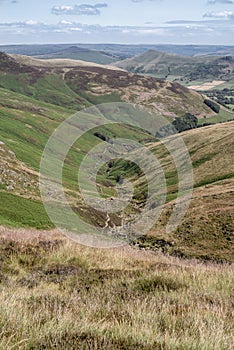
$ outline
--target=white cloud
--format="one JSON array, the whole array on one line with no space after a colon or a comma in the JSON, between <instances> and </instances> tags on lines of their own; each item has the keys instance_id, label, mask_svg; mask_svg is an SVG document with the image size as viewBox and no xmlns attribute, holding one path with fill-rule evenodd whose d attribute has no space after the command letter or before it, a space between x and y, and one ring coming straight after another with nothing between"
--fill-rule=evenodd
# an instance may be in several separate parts
<instances>
[{"instance_id":1,"label":"white cloud","mask_svg":"<svg viewBox=\"0 0 234 350\"><path fill-rule=\"evenodd\" d=\"M70 6L53 6L51 10L51 13L57 15L80 15L78 16L85 15L98 15L101 13L100 10L101 8L105 8L109 6L105 3L98 3L94 5L85 4Z\"/></svg>"},{"instance_id":2,"label":"white cloud","mask_svg":"<svg viewBox=\"0 0 234 350\"><path fill-rule=\"evenodd\" d=\"M203 15L204 18L216 18L229 19L233 19L234 17L234 12L230 11L222 11L218 12L208 12Z\"/></svg>"},{"instance_id":3,"label":"white cloud","mask_svg":"<svg viewBox=\"0 0 234 350\"><path fill-rule=\"evenodd\" d=\"M209 0L206 2L210 5L214 5L218 3L227 4L234 4L234 1L232 0Z\"/></svg>"},{"instance_id":4,"label":"white cloud","mask_svg":"<svg viewBox=\"0 0 234 350\"><path fill-rule=\"evenodd\" d=\"M40 43L53 42L95 42L132 43L136 44L143 43L155 43L159 42L170 43L193 44L191 43L202 44L200 43L218 44L217 38L220 44L232 45L233 39L234 22L222 17L221 19L208 19L200 21L181 21L174 23L168 23L162 26L146 25L148 26L107 26L83 24L73 21L62 20L56 24L49 24L36 22L32 19L22 22L0 23L0 38L2 43L24 43L36 42Z\"/></svg>"},{"instance_id":5,"label":"white cloud","mask_svg":"<svg viewBox=\"0 0 234 350\"><path fill-rule=\"evenodd\" d=\"M72 22L64 20L61 20L59 23L59 24L64 25L68 25L72 24Z\"/></svg>"},{"instance_id":6,"label":"white cloud","mask_svg":"<svg viewBox=\"0 0 234 350\"><path fill-rule=\"evenodd\" d=\"M25 21L25 24L28 25L36 25L39 23L36 21L32 20L29 20Z\"/></svg>"}]
</instances>

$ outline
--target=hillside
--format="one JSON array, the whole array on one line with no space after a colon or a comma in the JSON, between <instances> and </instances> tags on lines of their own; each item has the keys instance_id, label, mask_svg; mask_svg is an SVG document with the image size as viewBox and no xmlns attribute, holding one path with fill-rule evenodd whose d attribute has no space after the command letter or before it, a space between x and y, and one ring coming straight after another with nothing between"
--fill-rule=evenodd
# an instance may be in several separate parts
<instances>
[{"instance_id":1,"label":"hillside","mask_svg":"<svg viewBox=\"0 0 234 350\"><path fill-rule=\"evenodd\" d=\"M139 241L140 246L157 249L180 256L201 257L205 259L213 258L220 261L224 257L230 261L233 261L234 251L233 239L234 225L234 207L233 203L234 187L234 166L232 161L234 154L234 122L211 126L182 133L184 141L189 150L193 164L194 178L194 185L193 198L183 223L175 233L171 235L166 234L165 229L165 225L175 203L173 200L168 202L161 217L157 224L151 231L148 238L144 238ZM178 182L176 174L167 156L161 161L165 164L168 189L169 193L174 193ZM150 148L160 157L162 151L161 146L156 144L151 144Z\"/></svg>"},{"instance_id":2,"label":"hillside","mask_svg":"<svg viewBox=\"0 0 234 350\"><path fill-rule=\"evenodd\" d=\"M114 68L78 61L62 59L58 60L39 60L23 56L14 55L12 56L1 54L0 59L0 87L8 89L34 98L38 100L62 106L74 110L79 110L90 105L105 102L119 101L135 103L138 105L149 107L165 116L174 118L188 112L195 115L200 118L214 116L215 114L204 102L205 98L200 94L190 90L176 83L166 82L160 79L129 73Z\"/></svg>"},{"instance_id":3,"label":"hillside","mask_svg":"<svg viewBox=\"0 0 234 350\"><path fill-rule=\"evenodd\" d=\"M49 53L42 55L37 55L36 58L41 59L53 59L62 58L76 60L81 60L89 62L92 62L105 65L116 61L118 59L117 58L109 54L109 56L107 53L95 50L92 50L75 46L71 46L62 50L58 50L57 52Z\"/></svg>"},{"instance_id":4,"label":"hillside","mask_svg":"<svg viewBox=\"0 0 234 350\"><path fill-rule=\"evenodd\" d=\"M185 148L173 147L176 163L166 147L174 140L174 134L162 140L156 138L158 111L174 119L188 111L198 116L200 125L205 122L215 123L231 118L232 112L221 109L220 115L215 113L204 103L205 97L178 84L126 72L118 68L68 59L38 60L32 57L0 54L0 299L1 349L43 349L168 350L233 349L233 281L234 243L234 121L193 129L180 134L191 156L194 175L194 190L187 214L174 232L166 233L166 226L178 199L182 204L186 202L187 187L179 192L178 158L183 160L180 169L184 173ZM162 169L166 187L165 202L161 215L147 234L134 237L130 232L125 244L111 249L98 249L84 246L65 237L50 220L43 204L39 188L39 176L46 177L46 173L39 174L44 148L53 131L65 120L78 111L102 102L135 102L131 106L141 128L128 124L130 114L126 103L106 104L78 114L79 123L73 124L70 119L67 125L71 126L59 141L61 147L52 154L52 168L66 146L66 135L70 136L69 130L83 134L72 146L63 161L62 181L65 197L75 215L103 233L107 228L121 233L124 224L128 229L136 216L144 214L146 221L154 215L153 206L145 212L148 184L155 183L156 203L160 203L162 185L158 177L158 168ZM106 148L100 155L104 161L95 178L85 171L85 193L95 194L94 186L102 198L113 201L124 178L131 183L133 189L132 198L128 206L114 213L99 211L85 201L81 194L78 172L82 160L99 144L105 144ZM147 149L158 161L140 169L135 163L116 158L115 147L111 160L104 156L117 138L123 138L128 157L133 153L126 140L136 141ZM114 113L122 124L99 126L97 121L112 120ZM135 151L136 159L146 160L141 148ZM71 228L72 232L84 233L82 224ZM60 217L60 196L56 203L56 216ZM59 174L53 172L52 183L56 187ZM84 133L89 119L94 129ZM50 186L47 191L55 198L54 186ZM67 229L67 221L59 226ZM152 107L147 114L144 106Z\"/></svg>"},{"instance_id":5,"label":"hillside","mask_svg":"<svg viewBox=\"0 0 234 350\"><path fill-rule=\"evenodd\" d=\"M101 44L93 43L94 44L75 43L71 44L34 44L24 45L0 45L0 51L11 54L18 54L38 57L41 55L47 55L56 54L60 52L64 52L71 47L78 47L79 49L83 49L101 52L101 53L116 59L118 61L141 54L150 50L154 50L172 54L187 56L233 56L234 52L234 46L216 45L179 45L157 44L159 45L147 44L134 45L128 44Z\"/></svg>"},{"instance_id":6,"label":"hillside","mask_svg":"<svg viewBox=\"0 0 234 350\"><path fill-rule=\"evenodd\" d=\"M75 111L76 104L80 108L91 104L91 93L82 92L82 97L78 95L77 82L81 82L83 86L87 86L86 80L81 81L82 73L89 77L91 73L100 84L100 67L86 67L71 68L71 63L67 64L66 82L60 77L61 61L56 67L59 72L58 79L45 80L44 75L44 69L54 72L55 67L52 61L50 67L43 61L46 67L21 65L19 70L19 64L13 58L2 63L5 67L1 77L2 81L7 76L9 68L12 74L20 72L11 79L4 80L5 88L0 88L0 103L1 179L0 196L5 205L0 208L0 224L18 227L34 227L42 229L53 227L42 205L38 188L38 175L39 165L43 150L48 139L54 128ZM167 205L160 221L147 238L135 243L139 246L155 250L161 250L177 256L197 257L208 259L233 261L233 162L233 146L234 122L201 128L181 134L191 154L195 173L195 186L194 197L186 218L181 226L173 236L165 235L165 223L176 195L178 182L176 170L171 159L160 144L155 141L149 143L149 137L154 140L153 136L139 130L134 130L130 127L103 128L100 133L106 137L126 137L139 140L157 154L166 175L168 190ZM100 141L93 133L88 135L77 144L71 151L65 164L64 181L69 202L76 208L76 212L91 223L103 227L106 223L106 215L90 209L84 202L77 191L77 173L74 169L93 144L94 146ZM144 189L141 176L133 171L132 167L126 167L124 163L119 163L109 172L103 172L99 182L103 193L108 196L115 196L114 186L119 175L123 173L130 177L138 190L132 208L125 214L125 220L130 220L137 206L141 206ZM135 77L119 70L114 71L107 68L102 68L101 73L110 71L113 84L113 76L120 74L131 79ZM118 215L112 215L111 222L119 226L122 218ZM160 83L156 79L148 78L144 81ZM102 96L93 95L97 102ZM42 79L39 84L37 80L39 74ZM70 82L73 72L75 78ZM32 83L27 86L24 81ZM110 83L105 75L106 82ZM63 108L60 104L68 106ZM44 102L49 99L50 103Z\"/></svg>"},{"instance_id":7,"label":"hillside","mask_svg":"<svg viewBox=\"0 0 234 350\"><path fill-rule=\"evenodd\" d=\"M102 250L83 247L67 240L56 231L19 230L0 227L0 295L1 311L0 316L1 328L0 349L37 349L132 350L173 349L199 350L204 349L221 350L233 350L233 267L225 264L201 264L195 261L181 260L150 252L125 247L120 249Z\"/></svg>"},{"instance_id":8,"label":"hillside","mask_svg":"<svg viewBox=\"0 0 234 350\"><path fill-rule=\"evenodd\" d=\"M189 57L176 54L172 54L154 50L151 50L137 56L115 63L116 66L123 68L131 72L138 73L149 74L153 76L175 80L185 83L198 80L224 80L224 81L233 79L234 73L234 57L230 55L228 56L201 56Z\"/></svg>"}]
</instances>

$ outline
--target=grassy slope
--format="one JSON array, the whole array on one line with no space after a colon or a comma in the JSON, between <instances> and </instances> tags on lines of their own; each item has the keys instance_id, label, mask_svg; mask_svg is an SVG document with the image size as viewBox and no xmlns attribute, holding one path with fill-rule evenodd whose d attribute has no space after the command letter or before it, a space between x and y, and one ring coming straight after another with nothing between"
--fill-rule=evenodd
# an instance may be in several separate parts
<instances>
[{"instance_id":1,"label":"grassy slope","mask_svg":"<svg viewBox=\"0 0 234 350\"><path fill-rule=\"evenodd\" d=\"M168 237L163 233L164 215L158 227L149 234L154 237L153 242L149 239L145 242L140 242L141 245L164 250L174 254L179 254L187 256L196 256L221 260L232 260L232 249L233 245L232 238L229 233L232 229L233 212L232 201L232 179L234 171L232 164L234 123L228 123L200 129L184 133L184 139L191 153L194 166L195 178L195 191L191 209L179 231L173 237ZM36 172L38 168L41 155L47 139L52 131L70 112L65 109L34 100L12 92L1 89L2 99L2 116L0 120L1 140L6 144L6 148L15 152L16 158L25 163L26 170L31 168ZM26 187L22 187L18 174L14 176L13 190L7 192L6 187L11 184L12 172L8 176L1 188L1 195L7 205L1 209L1 223L16 226L50 227L50 223L41 205L37 186L31 184L31 178L38 184L37 172L33 175L26 171L25 179L30 183ZM66 187L73 191L69 200L79 202L82 207L83 205L76 191L76 174L73 169L80 161L91 145L98 141L92 134L81 140L79 146L80 152L72 152L64 172ZM166 176L168 192L168 209L170 213L170 201L176 197L177 189L177 174L165 149L160 145L149 144L163 165ZM127 170L137 187L136 201L141 203L143 190L142 179ZM122 166L113 169L107 178L114 183L117 176L122 174ZM11 164L10 169L16 169L15 158L8 160L6 151L2 156L2 169L6 163ZM103 192L110 195L114 194L103 176L98 179L103 186ZM87 209L84 215L92 222L97 221L96 213L92 213ZM127 130L130 138L140 137L139 133L135 134L131 130ZM118 128L114 133L120 136L124 135L125 131ZM226 180L227 191L223 193L221 188L225 185L220 180ZM32 210L31 204L32 200L37 202L37 209ZM227 216L222 210L224 204L229 207ZM105 135L113 135L113 131L105 130ZM203 245L201 245L201 235L205 236ZM211 194L208 185L215 188ZM15 207L18 208L18 215L15 215ZM23 163L19 162L19 173ZM216 223L214 233L212 221ZM212 244L218 238L218 245ZM103 219L98 220L101 225ZM173 248L169 245L173 241ZM30 221L28 214L30 208ZM145 135L141 134L143 140Z\"/></svg>"},{"instance_id":2,"label":"grassy slope","mask_svg":"<svg viewBox=\"0 0 234 350\"><path fill-rule=\"evenodd\" d=\"M0 135L0 141L4 142L6 146L16 154L16 159L22 162L21 166L33 169L38 172L41 155L49 135L59 123L71 114L74 110L47 103L42 101L47 95L46 91L50 88L55 95L54 102L60 101L58 93L61 86L56 80L51 80L47 77L42 79L42 86L38 80L31 86L33 98L23 96L21 87L27 88L25 84L11 85L11 89L19 90L21 94L5 89L0 89L1 102ZM202 188L201 193L206 193L205 185L233 177L232 161L231 161L233 145L232 141L233 123L210 128L201 129L185 134L185 138L188 143L194 162L196 176L196 187ZM154 238L153 246L177 254L183 254L187 256L205 256L207 251L207 258L231 260L231 243L228 242L229 238L230 223L233 217L233 208L230 208L230 220L220 216L215 231L222 233L222 245L218 246L212 246L212 242L215 238L209 228L213 226L211 220L207 220L207 246L198 250L200 230L198 221L194 225L199 231L195 234L193 244L194 252L191 253L191 248L186 246L186 241L183 226L177 237L163 237L164 241L158 245ZM21 185L16 175L16 182L12 191L6 190L6 186L10 186L11 172L1 188L7 208L1 208L1 222L10 224L14 226L27 225L26 220L23 219L24 214L30 207L31 200L37 201L37 213L29 224L36 227L44 227L50 224L39 201L38 187L29 184L28 193ZM99 141L94 135L86 135L79 144L79 152L72 150L64 169L65 185L71 191L69 200L79 206L84 206L76 191L77 175L73 169L90 147ZM167 154L159 146L158 155L165 167L168 189L168 203L176 197L177 189L177 175ZM66 82L72 87L59 80L62 85L61 92L79 96L77 103L80 107L84 104L89 105L94 101L89 99L91 95L83 92L82 97L78 94L79 86L71 84L69 75ZM95 222L98 214L85 207L84 214L88 222ZM143 187L140 179L134 178L139 192L135 199L139 204L142 200ZM100 179L104 194L113 195L113 191L104 180L103 175ZM115 130L104 130L108 136L118 135L123 136L126 130L119 128ZM128 137L145 139L146 135L127 129ZM14 205L18 208L26 208L20 215L14 215ZM214 134L217 138L214 144L218 147L216 152L212 151ZM214 208L217 202L211 195L207 202L214 202ZM167 241L176 243L172 249L168 246ZM187 222L197 214L188 214ZM98 102L105 98L109 95L100 95ZM101 225L106 221L102 218L97 220ZM159 232L162 238L163 233L157 228L155 232ZM25 200L21 200L16 195L23 196ZM7 159L2 166L4 170ZM227 136L224 144L224 134ZM111 180L115 179L116 174L113 176ZM14 161L12 161L12 167L14 167ZM219 187L217 193L221 192ZM40 221L40 214L43 219ZM80 84L83 86L84 80ZM224 227L221 231L219 227ZM39 97L40 101L35 99ZM37 183L37 174L35 175ZM229 188L229 197L231 192ZM221 246L225 248L220 250ZM41 95L44 91L44 96Z\"/></svg>"},{"instance_id":3,"label":"grassy slope","mask_svg":"<svg viewBox=\"0 0 234 350\"><path fill-rule=\"evenodd\" d=\"M113 64L132 72L149 74L156 77L167 78L170 80L178 80L184 84L195 80L206 80L210 79L217 80L229 80L234 75L230 71L232 72L234 67L234 62L233 58L220 57L204 56L191 57L178 55L152 50L151 50L139 55Z\"/></svg>"},{"instance_id":4,"label":"grassy slope","mask_svg":"<svg viewBox=\"0 0 234 350\"><path fill-rule=\"evenodd\" d=\"M163 148L159 145L151 146L155 153L162 163L167 180L168 202L162 214L160 219L150 233L148 237L141 239L138 243L143 247L153 248L181 256L194 256L206 259L224 260L233 261L234 251L234 242L233 238L234 226L234 209L233 205L234 177L233 154L234 146L233 142L234 128L234 122L224 124L216 125L183 133L182 135L186 145L190 152L191 158L193 162L194 178L194 192L190 207L182 224L177 231L170 235L165 233L165 225L172 210L173 206L173 197L175 197L177 192L177 174L176 170L173 166L169 156L163 156L164 152ZM138 180L140 184L141 179Z\"/></svg>"},{"instance_id":5,"label":"grassy slope","mask_svg":"<svg viewBox=\"0 0 234 350\"><path fill-rule=\"evenodd\" d=\"M1 242L0 247L0 301L1 305L0 322L1 326L0 349L59 349L152 350L198 350L202 349L213 350L233 350L233 324L232 311L233 269L228 265L202 264L191 261L181 261L177 259L127 248L111 250L100 250L81 247L60 237L55 231L51 233L20 230L7 230L0 227Z\"/></svg>"},{"instance_id":6,"label":"grassy slope","mask_svg":"<svg viewBox=\"0 0 234 350\"><path fill-rule=\"evenodd\" d=\"M108 55L103 52L93 50L77 48L78 47L71 47L64 50L59 50L59 51L48 54L40 55L34 57L41 59L49 59L64 58L68 58L74 60L80 60L89 62L93 62L98 64L102 64L104 65L112 63L116 61L117 59L110 55Z\"/></svg>"},{"instance_id":7,"label":"grassy slope","mask_svg":"<svg viewBox=\"0 0 234 350\"><path fill-rule=\"evenodd\" d=\"M69 108L78 110L88 105L93 102L98 103L109 101L120 101L131 102L146 106L157 110L162 114L169 117L174 117L182 115L187 112L194 114L199 117L212 116L215 114L204 103L204 98L199 94L193 91L190 91L178 84L174 84L150 77L144 77L137 75L133 75L115 68L104 67L93 64L68 60L37 60L22 56L13 56L17 60L10 63L14 70L8 67L9 63L7 57L2 57L6 62L0 75L0 86L34 97L43 101L60 105Z\"/></svg>"},{"instance_id":8,"label":"grassy slope","mask_svg":"<svg viewBox=\"0 0 234 350\"><path fill-rule=\"evenodd\" d=\"M0 226L0 302L1 306L0 321L0 349L52 349L161 350L229 350L233 349L233 268L227 265L199 264L194 261L185 261L150 252L135 250L129 247L112 250L100 250L81 247L60 236L58 232L4 228ZM197 187L188 217L176 237L166 237L162 230L155 231L142 245L151 249L155 247L178 255L231 260L233 232L233 181L229 176L232 172L234 123L230 123L196 130L182 134L191 152L195 170L195 178ZM38 228L49 228L50 224L38 199L37 176L38 163L45 141L55 126L73 111L30 98L8 90L0 89L1 112L0 127L0 141L6 143L0 145L0 170L4 170L3 182L0 186L0 198L3 203L0 210L0 223L12 226L34 226ZM157 144L150 144L164 165L170 194L175 191L177 180L172 164L167 164L168 156ZM80 144L85 152L90 142L90 136ZM13 176L15 191L5 190ZM164 243L174 239L173 250ZM68 185L72 187L73 179L68 176ZM73 163L68 164L68 175L72 170ZM219 222L221 210L224 215Z\"/></svg>"},{"instance_id":9,"label":"grassy slope","mask_svg":"<svg viewBox=\"0 0 234 350\"><path fill-rule=\"evenodd\" d=\"M4 175L1 182L0 195L6 205L0 209L0 223L18 226L51 227L51 223L46 215L43 207L40 203L40 198L38 188L38 174L41 156L47 141L54 129L66 118L74 113L73 111L54 105L39 101L5 89L0 89L0 98L1 102L0 115L0 141L4 143L0 150L1 160L0 173ZM81 140L75 145L73 149L69 152L64 170L64 185L69 191L69 200L74 204L78 205L78 210L82 206L84 214L89 222L101 221L98 218L98 213L91 213L81 201L77 191L77 166L89 149L101 141L91 133L83 136ZM141 131L136 131L131 128L121 126L117 126L101 131L106 135L110 137L118 136L123 137L127 133L130 138L140 140L150 137ZM103 192L113 196L113 191L108 187L108 183L103 182ZM102 225L105 220L104 216L101 220ZM14 152L14 157L8 152ZM87 100L87 105L91 104ZM33 219L28 220L29 216ZM15 211L17 207L17 216Z\"/></svg>"}]
</instances>

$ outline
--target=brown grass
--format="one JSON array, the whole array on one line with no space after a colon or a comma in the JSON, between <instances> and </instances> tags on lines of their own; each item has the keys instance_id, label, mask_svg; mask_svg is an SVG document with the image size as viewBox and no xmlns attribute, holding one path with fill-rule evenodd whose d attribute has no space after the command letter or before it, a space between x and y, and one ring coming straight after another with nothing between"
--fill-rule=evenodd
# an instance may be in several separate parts
<instances>
[{"instance_id":1,"label":"brown grass","mask_svg":"<svg viewBox=\"0 0 234 350\"><path fill-rule=\"evenodd\" d=\"M160 349L198 349L226 350L233 348L233 266L199 263L194 260L181 260L146 251L139 251L130 247L108 250L100 250L82 247L63 238L55 231L50 233L20 230L9 230L1 228L0 293L1 312L0 317L1 330L0 349L133 349L155 350Z\"/></svg>"}]
</instances>

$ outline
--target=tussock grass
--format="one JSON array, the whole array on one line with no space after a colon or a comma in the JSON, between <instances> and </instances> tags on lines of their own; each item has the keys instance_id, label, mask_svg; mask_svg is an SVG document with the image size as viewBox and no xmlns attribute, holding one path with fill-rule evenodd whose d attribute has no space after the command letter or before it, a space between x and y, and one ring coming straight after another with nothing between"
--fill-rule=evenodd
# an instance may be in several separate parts
<instances>
[{"instance_id":1,"label":"tussock grass","mask_svg":"<svg viewBox=\"0 0 234 350\"><path fill-rule=\"evenodd\" d=\"M65 239L54 233L46 237L44 233L22 231L20 236L16 230L3 230L0 248L0 303L1 307L0 320L1 332L0 349L133 349L169 349L202 349L223 350L232 349L234 344L232 336L233 326L233 266L225 265L199 263L194 260L187 261L126 247L110 250L100 250L82 247Z\"/></svg>"}]
</instances>

